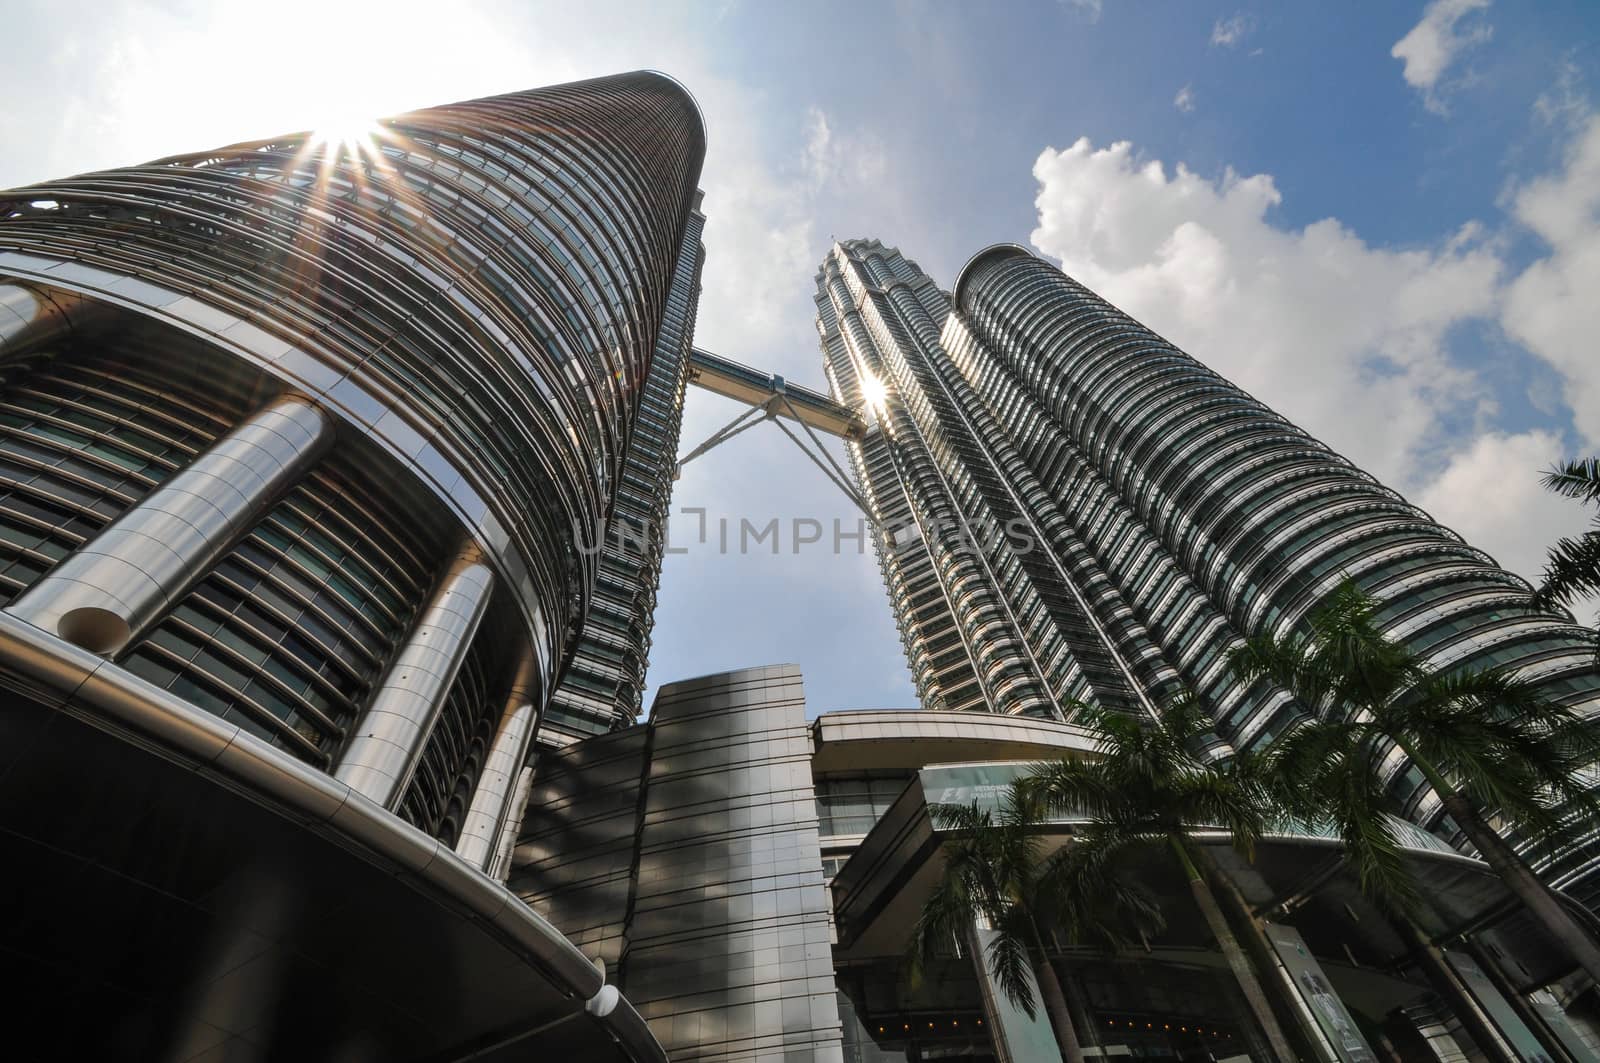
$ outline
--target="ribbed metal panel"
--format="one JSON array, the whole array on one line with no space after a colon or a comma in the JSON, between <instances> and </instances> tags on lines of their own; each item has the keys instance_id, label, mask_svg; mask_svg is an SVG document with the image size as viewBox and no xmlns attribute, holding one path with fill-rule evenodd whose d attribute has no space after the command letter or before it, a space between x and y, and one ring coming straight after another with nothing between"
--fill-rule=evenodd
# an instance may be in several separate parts
<instances>
[{"instance_id":1,"label":"ribbed metal panel","mask_svg":"<svg viewBox=\"0 0 1600 1063\"><path fill-rule=\"evenodd\" d=\"M1027 713L1076 700L1143 711L1191 688L1214 713L1218 741L1258 749L1304 715L1289 693L1264 681L1241 683L1227 665L1228 652L1250 634L1292 631L1348 576L1381 602L1380 622L1433 666L1521 667L1559 701L1600 708L1590 637L1566 617L1527 607L1528 585L1318 441L1020 246L1000 245L978 253L961 272L953 300L896 250L869 239L835 244L818 275L818 323L826 372L840 401L862 405L874 381L884 393L874 430L850 452L875 520L894 533L879 538L879 558L923 705ZM1600 850L1593 839L1576 839L1560 852L1537 854L1557 881L1589 899ZM1399 757L1390 757L1389 783L1412 819L1438 827L1439 802ZM1008 533L964 544L952 521ZM937 511L943 541L912 528ZM947 691L974 687L983 695L952 704Z\"/></svg>"},{"instance_id":2,"label":"ribbed metal panel","mask_svg":"<svg viewBox=\"0 0 1600 1063\"><path fill-rule=\"evenodd\" d=\"M680 86L659 74L638 73L430 109L385 121L373 148L357 152L330 147L303 133L38 185L0 196L0 270L94 293L113 276L116 296L229 335L354 422L364 423L471 523L514 589L548 666L562 659L596 577L597 559L572 548L578 538L593 541L610 509L694 192L704 141L697 108Z\"/></svg>"},{"instance_id":3,"label":"ribbed metal panel","mask_svg":"<svg viewBox=\"0 0 1600 1063\"><path fill-rule=\"evenodd\" d=\"M696 210L685 229L654 350L604 540L584 547L598 551L598 574L585 625L548 708L541 733L543 741L553 745L630 726L640 715L682 418L685 392L705 250L700 241L705 218Z\"/></svg>"},{"instance_id":4,"label":"ribbed metal panel","mask_svg":"<svg viewBox=\"0 0 1600 1063\"><path fill-rule=\"evenodd\" d=\"M1119 563L1120 581L1172 650L1187 659L1190 683L1203 681L1240 731L1249 732L1263 701L1229 689L1205 633L1285 632L1304 619L1346 575L1386 604L1381 618L1391 631L1436 666L1511 665L1534 669L1566 700L1600 698L1582 631L1558 616L1530 611L1524 603L1528 585L1312 437L1044 262L1015 248L980 255L965 271L958 289L962 313L997 365L985 387L989 402L1009 401L1017 436L1036 440L1027 452L1032 468L1049 474L1058 497L1074 497L1074 509L1105 515L1093 529L1109 563L1124 555L1154 559L1182 585L1155 597ZM978 361L967 360L964 372L981 379ZM1193 603L1174 611L1171 600Z\"/></svg>"}]
</instances>

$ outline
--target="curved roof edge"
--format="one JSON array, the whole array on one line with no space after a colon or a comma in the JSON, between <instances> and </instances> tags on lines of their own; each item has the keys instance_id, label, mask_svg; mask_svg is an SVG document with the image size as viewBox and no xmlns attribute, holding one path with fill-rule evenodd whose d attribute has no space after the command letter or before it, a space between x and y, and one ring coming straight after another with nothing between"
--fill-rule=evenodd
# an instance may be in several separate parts
<instances>
[{"instance_id":1,"label":"curved roof edge","mask_svg":"<svg viewBox=\"0 0 1600 1063\"><path fill-rule=\"evenodd\" d=\"M97 656L0 611L0 671L25 679L30 695L48 708L76 715L99 727L135 735L171 758L197 765L249 796L272 803L312 829L322 831L404 869L400 875L460 905L491 929L507 948L536 964L561 988L586 1004L596 998L605 984L604 976L577 947L506 888L457 856L453 850L322 773L274 749L270 745ZM630 1003L619 997L617 1006L593 1014L638 1061L666 1061L666 1055Z\"/></svg>"},{"instance_id":2,"label":"curved roof edge","mask_svg":"<svg viewBox=\"0 0 1600 1063\"><path fill-rule=\"evenodd\" d=\"M681 80L666 72L653 68L645 68L631 73L655 76L666 81L683 95L692 107L698 128L703 152L708 147L708 129L704 112L695 95Z\"/></svg>"},{"instance_id":3,"label":"curved roof edge","mask_svg":"<svg viewBox=\"0 0 1600 1063\"><path fill-rule=\"evenodd\" d=\"M1008 257L1037 257L1031 250L1019 244L1006 242L989 245L972 255L957 274L952 290L953 299L957 306L961 307L964 286L972 273L980 263L991 258Z\"/></svg>"},{"instance_id":4,"label":"curved roof edge","mask_svg":"<svg viewBox=\"0 0 1600 1063\"><path fill-rule=\"evenodd\" d=\"M1080 726L1042 718L965 711L912 709L835 711L820 714L810 722L813 773L823 775L872 768L918 769L933 764L1019 760L1092 755L1097 747L1093 735Z\"/></svg>"}]
</instances>

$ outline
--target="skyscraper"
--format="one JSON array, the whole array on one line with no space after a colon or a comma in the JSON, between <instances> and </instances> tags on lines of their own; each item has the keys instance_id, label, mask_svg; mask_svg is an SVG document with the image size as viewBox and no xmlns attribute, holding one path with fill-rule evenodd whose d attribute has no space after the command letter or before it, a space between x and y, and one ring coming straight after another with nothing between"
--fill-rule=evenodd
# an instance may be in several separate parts
<instances>
[{"instance_id":1,"label":"skyscraper","mask_svg":"<svg viewBox=\"0 0 1600 1063\"><path fill-rule=\"evenodd\" d=\"M1235 748L1258 748L1304 713L1289 693L1265 681L1241 682L1227 665L1227 652L1249 634L1286 634L1348 577L1381 602L1380 623L1433 667L1512 665L1537 678L1548 696L1588 712L1600 709L1600 679L1592 668L1592 641L1568 618L1527 608L1528 585L1308 434L1024 249L1000 244L972 257L949 295L894 248L860 239L834 245L817 276L817 321L827 374L836 396L875 408L876 425L849 453L880 533L875 542L916 685L925 705L1071 718L1075 704L1146 709L1190 688L1213 710L1219 740ZM1437 826L1438 800L1396 758L1390 780L1413 819ZM1568 886L1593 868L1589 846L1576 845L1555 856L1554 882Z\"/></svg>"},{"instance_id":2,"label":"skyscraper","mask_svg":"<svg viewBox=\"0 0 1600 1063\"><path fill-rule=\"evenodd\" d=\"M696 189L705 136L693 99L667 76L637 73L440 107L388 119L348 142L300 133L0 193L0 682L5 688L7 866L26 864L4 940L44 1009L94 1009L79 1055L179 1056L232 1038L268 1055L337 1055L346 1043L386 1057L451 1052L490 1034L544 1038L557 1056L593 1050L653 1059L660 1049L584 956L486 875L509 822L514 785L563 662L623 649L579 630L621 593L632 624L648 613L654 572L640 571L626 593L608 583L622 558L595 549L610 519L663 504L646 466L672 449L699 259ZM613 705L631 717L642 664L633 663L607 703L562 715L574 729L606 727ZM456 988L493 970L498 986L461 1003ZM431 949L394 949L396 926Z\"/></svg>"},{"instance_id":3,"label":"skyscraper","mask_svg":"<svg viewBox=\"0 0 1600 1063\"><path fill-rule=\"evenodd\" d=\"M964 272L957 306L912 264L876 243L837 247L818 280L828 377L844 404L691 346L703 253L697 182L705 135L692 99L664 75L639 73L418 111L346 141L303 133L0 193L0 810L6 889L0 931L22 1023L6 1045L28 1058L626 1060L842 1059L1048 1058L1051 1032L1002 1000L1002 978L978 955L936 957L933 985L902 978L905 946L949 841L939 805L991 800L1037 758L1095 755L1089 734L1061 719L1085 701L1139 711L1192 684L1214 699L1222 741L1262 742L1293 710L1282 691L1238 689L1218 677L1230 633L1291 622L1316 596L1271 588L1257 556L1208 522L1240 511L1297 536L1326 510L1253 492L1280 436L1295 439L1308 482L1390 497L1330 454L1015 248L986 253ZM845 437L879 529L881 557L926 707L990 712L832 712L808 721L799 669L772 664L663 685L650 721L636 725L687 380L750 404L691 456L738 434L759 414ZM1391 1022L1421 991L1390 976L1409 950L1358 895L1336 857L1306 885L1304 862L1326 839L1309 832L1263 838L1258 863L1220 871L1275 921L1273 949L1315 986L1342 1038L1354 1020L1327 985L1343 982L1370 1022ZM1056 941L1051 950L1096 988L1079 1008L1085 1028L1117 1027L1106 1049L1213 1054L1259 1041L1248 1016L1206 970L1208 939L1179 917L1138 976ZM1566 976L1551 942L1499 917L1508 905L1488 872L1414 827L1402 845L1434 899L1434 937L1481 941L1529 992ZM1242 464L1173 441L1213 438L1180 415L1215 394L1271 425ZM1557 617L1539 616L1552 692L1587 697ZM1193 456L1208 483L1242 483L1243 510L1190 500L1165 475ZM1461 566L1498 571L1436 527L1452 588L1426 608L1476 599ZM1083 824L1067 816L1040 834L1057 846ZM1485 652L1536 645L1478 633Z\"/></svg>"},{"instance_id":4,"label":"skyscraper","mask_svg":"<svg viewBox=\"0 0 1600 1063\"><path fill-rule=\"evenodd\" d=\"M599 554L596 582L581 635L574 643L571 659L544 715L539 741L552 746L630 726L640 712L674 475L704 254L700 240L705 218L697 209L691 213L675 265L665 309L617 485L612 512L601 542L583 542L582 548Z\"/></svg>"}]
</instances>

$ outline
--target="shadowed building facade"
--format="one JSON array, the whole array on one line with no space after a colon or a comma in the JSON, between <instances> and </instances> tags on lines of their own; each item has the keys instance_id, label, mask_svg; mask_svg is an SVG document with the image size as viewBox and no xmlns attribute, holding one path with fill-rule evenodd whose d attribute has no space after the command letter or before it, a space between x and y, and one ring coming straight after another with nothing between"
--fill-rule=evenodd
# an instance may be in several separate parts
<instances>
[{"instance_id":1,"label":"shadowed building facade","mask_svg":"<svg viewBox=\"0 0 1600 1063\"><path fill-rule=\"evenodd\" d=\"M793 1063L837 1063L841 1052L829 924L810 765L812 749L799 670L790 664L745 669L661 686L647 723L543 755L513 861L509 886L604 964L676 1061L784 1060Z\"/></svg>"},{"instance_id":2,"label":"shadowed building facade","mask_svg":"<svg viewBox=\"0 0 1600 1063\"><path fill-rule=\"evenodd\" d=\"M385 120L351 143L298 133L0 193L0 682L7 690L4 814L12 867L33 862L40 875L14 884L4 945L35 985L28 1006L97 1014L95 1026L66 1023L62 1053L195 1058L337 1054L360 1046L385 1058L520 1046L654 1059L660 1047L579 951L486 875L514 818L515 787L561 667L580 656L580 631L616 560L590 548L617 512L664 505L635 469L641 454L672 449L682 388L670 356L687 348L700 263L696 191L705 138L696 104L671 78L644 72L440 107ZM400 925L444 950L396 955L382 938ZM503 984L466 1007L438 987L482 983L491 969ZM217 840L232 818L241 832L268 821L248 855ZM562 716L582 729L611 727L608 710ZM619 687L611 699L629 719L638 694ZM71 992L40 973L75 970ZM307 963L340 971L334 983L308 974Z\"/></svg>"},{"instance_id":3,"label":"shadowed building facade","mask_svg":"<svg viewBox=\"0 0 1600 1063\"><path fill-rule=\"evenodd\" d=\"M949 295L899 252L872 240L835 244L818 274L817 308L825 370L837 397L874 406L877 425L849 451L881 532L875 544L923 705L1070 719L1080 702L1141 712L1192 689L1214 713L1219 750L1260 748L1306 714L1288 692L1266 681L1240 682L1226 657L1246 636L1293 631L1347 577L1379 601L1382 627L1434 668L1508 666L1537 679L1550 698L1589 713L1600 707L1591 636L1567 616L1528 608L1529 585L1324 445L1036 256L1009 244L974 255ZM1546 858L1553 883L1593 902L1594 839L1582 838ZM1417 773L1392 757L1389 780L1411 819L1450 834L1438 802Z\"/></svg>"},{"instance_id":4,"label":"shadowed building facade","mask_svg":"<svg viewBox=\"0 0 1600 1063\"><path fill-rule=\"evenodd\" d=\"M919 913L939 880L948 845L961 836L940 817L941 806L975 802L994 813L1009 784L1041 759L1094 757L1093 735L1072 724L1035 716L928 710L826 712L808 721L801 677L794 666L775 664L662 685L647 722L542 754L511 863L510 888L606 968L674 1060L882 1063L936 1059L1020 1063L1059 1058L1049 1025L1011 1005L993 970L954 950L928 957L919 978L907 977L906 956ZM1414 916L1467 987L1441 1004L1406 942L1363 894L1333 837L1300 831L1270 832L1246 862L1221 831L1199 831L1200 842L1260 922L1265 978L1305 1059L1331 1063L1461 1059L1594 1061L1594 1026L1565 1017L1542 987L1561 979L1565 955L1540 929L1506 913L1507 890L1484 865L1411 824L1396 823L1404 859L1429 899ZM1126 867L1166 914L1166 927L1123 951L1051 934L1047 951L1070 990L1073 1018L1088 1056L1180 1060L1272 1058L1176 867L1156 853ZM1084 818L1065 815L1040 824L1035 841L1045 854L1072 841ZM1494 1022L1464 1025L1456 1015L1467 994Z\"/></svg>"}]
</instances>

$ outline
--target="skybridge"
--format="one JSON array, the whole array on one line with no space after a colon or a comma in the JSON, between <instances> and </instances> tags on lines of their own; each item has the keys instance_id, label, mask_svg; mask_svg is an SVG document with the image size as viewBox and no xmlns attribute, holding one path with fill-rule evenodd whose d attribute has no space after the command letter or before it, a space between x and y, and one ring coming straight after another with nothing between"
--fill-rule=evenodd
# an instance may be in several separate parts
<instances>
[{"instance_id":1,"label":"skybridge","mask_svg":"<svg viewBox=\"0 0 1600 1063\"><path fill-rule=\"evenodd\" d=\"M862 510L867 510L850 477L819 437L819 433L848 440L863 439L868 426L858 412L813 389L787 382L781 375L769 374L697 347L691 350L687 380L695 386L745 404L748 408L696 447L679 457L674 478L680 476L684 465L747 430L770 420ZM804 432L804 439L785 422L794 422Z\"/></svg>"}]
</instances>

